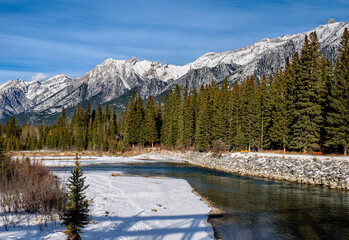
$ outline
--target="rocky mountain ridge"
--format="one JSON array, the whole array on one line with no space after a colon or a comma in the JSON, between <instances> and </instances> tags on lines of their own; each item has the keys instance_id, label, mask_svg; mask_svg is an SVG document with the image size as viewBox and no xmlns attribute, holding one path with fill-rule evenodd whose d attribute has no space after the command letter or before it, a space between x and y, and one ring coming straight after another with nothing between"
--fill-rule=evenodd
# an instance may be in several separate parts
<instances>
[{"instance_id":1,"label":"rocky mountain ridge","mask_svg":"<svg viewBox=\"0 0 349 240\"><path fill-rule=\"evenodd\" d=\"M316 31L321 46L320 48L323 55L333 61L336 55L336 49L345 27L349 27L348 23L332 21L325 25L321 25L314 29L307 32L290 35L286 35L272 39L265 38L253 44L237 50L218 53L214 52L207 53L196 60L183 66L178 66L167 64L163 65L159 62L139 61L134 57L127 60L108 59L103 62L79 78L71 78L62 73L41 82L37 81L25 82L18 79L8 81L0 86L0 118L15 115L23 112L52 114L60 111L62 107L71 107L82 101L91 101L103 103L115 100L136 88L143 98L151 95L156 96L164 93L178 84L182 87L188 85L189 89L198 88L203 84L208 84L213 80L217 82L222 81L226 76L231 81L240 80L252 75L257 78L264 74L274 74L277 68L283 69L286 57L292 57L294 53L300 50L306 34Z\"/></svg>"}]
</instances>

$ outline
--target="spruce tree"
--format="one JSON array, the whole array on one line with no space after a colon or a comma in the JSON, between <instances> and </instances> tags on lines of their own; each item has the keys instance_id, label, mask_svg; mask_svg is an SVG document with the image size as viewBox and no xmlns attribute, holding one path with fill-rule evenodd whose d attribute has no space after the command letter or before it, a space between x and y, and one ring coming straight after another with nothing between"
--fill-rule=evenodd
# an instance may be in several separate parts
<instances>
[{"instance_id":1,"label":"spruce tree","mask_svg":"<svg viewBox=\"0 0 349 240\"><path fill-rule=\"evenodd\" d=\"M191 146L192 145L194 141L195 127L195 109L193 100L194 94L191 97L188 93L188 89L186 87L183 99L183 145L187 147Z\"/></svg>"},{"instance_id":2,"label":"spruce tree","mask_svg":"<svg viewBox=\"0 0 349 240\"><path fill-rule=\"evenodd\" d=\"M242 131L245 135L245 139L247 142L248 147L248 151L251 151L251 148L258 148L259 140L259 133L260 129L259 124L260 123L259 118L259 110L260 109L256 108L257 102L255 87L254 81L252 76L246 79L242 84L241 99L240 97L241 119L240 117L241 123Z\"/></svg>"},{"instance_id":3,"label":"spruce tree","mask_svg":"<svg viewBox=\"0 0 349 240\"><path fill-rule=\"evenodd\" d=\"M170 99L171 103L172 110L171 113L171 122L172 128L171 126L170 145L172 146L180 144L179 140L180 136L179 128L180 126L181 103L182 102L180 89L179 85L176 85L172 99Z\"/></svg>"},{"instance_id":4,"label":"spruce tree","mask_svg":"<svg viewBox=\"0 0 349 240\"><path fill-rule=\"evenodd\" d=\"M139 137L139 131L141 126L141 122L139 119L137 112L136 102L137 100L136 93L137 92L133 91L131 98L129 102L126 114L126 132L127 142L133 145L138 143Z\"/></svg>"},{"instance_id":5,"label":"spruce tree","mask_svg":"<svg viewBox=\"0 0 349 240\"><path fill-rule=\"evenodd\" d=\"M271 97L270 90L270 85L267 80L265 75L263 74L262 78L259 84L258 84L256 93L257 95L257 99L256 99L258 107L257 106L257 110L261 111L259 113L259 119L260 123L259 124L260 128L259 141L259 147L263 152L263 149L268 148L269 144L270 144L269 140L268 135L270 124L271 117L270 106L272 95Z\"/></svg>"},{"instance_id":6,"label":"spruce tree","mask_svg":"<svg viewBox=\"0 0 349 240\"><path fill-rule=\"evenodd\" d=\"M239 123L237 130L236 136L234 138L234 142L235 150L239 151L242 150L247 150L246 140L245 139L245 135L242 131L242 128L240 124Z\"/></svg>"},{"instance_id":7,"label":"spruce tree","mask_svg":"<svg viewBox=\"0 0 349 240\"><path fill-rule=\"evenodd\" d=\"M287 110L287 84L286 79L284 73L280 72L275 77L275 79L271 87L271 114L269 134L268 134L271 142L271 146L275 149L283 149L284 153L286 150L286 146L288 142L288 137L289 131L288 127ZM285 72L288 72L288 67L287 65Z\"/></svg>"},{"instance_id":8,"label":"spruce tree","mask_svg":"<svg viewBox=\"0 0 349 240\"><path fill-rule=\"evenodd\" d=\"M68 144L67 139L66 121L66 116L65 109L63 106L62 109L61 116L58 118L56 126L57 127L58 135L58 147L61 149L66 149Z\"/></svg>"},{"instance_id":9,"label":"spruce tree","mask_svg":"<svg viewBox=\"0 0 349 240\"><path fill-rule=\"evenodd\" d=\"M171 125L170 118L170 99L168 94L165 95L164 103L164 107L162 120L161 129L161 135L160 139L162 143L167 144L168 144L168 138L170 130L170 123ZM170 93L171 95L171 92Z\"/></svg>"},{"instance_id":10,"label":"spruce tree","mask_svg":"<svg viewBox=\"0 0 349 240\"><path fill-rule=\"evenodd\" d=\"M231 94L231 122L230 129L231 141L230 145L232 149L236 150L240 150L236 143L236 137L238 132L239 124L241 129L240 117L241 115L240 106L241 108L240 99L240 87L237 81L235 81ZM240 133L241 135L241 130Z\"/></svg>"},{"instance_id":11,"label":"spruce tree","mask_svg":"<svg viewBox=\"0 0 349 240\"><path fill-rule=\"evenodd\" d=\"M76 154L75 168L71 169L71 174L72 174L68 180L67 186L69 191L67 195L67 203L65 212L63 218L63 225L67 230L67 234L69 239L81 239L80 234L83 228L88 224L90 220L89 209L88 210L89 204L84 191L90 186L85 184L85 180L84 173L80 165L78 154Z\"/></svg>"},{"instance_id":12,"label":"spruce tree","mask_svg":"<svg viewBox=\"0 0 349 240\"><path fill-rule=\"evenodd\" d=\"M85 113L85 121L86 127L90 127L92 124L92 107L90 103L91 102L88 102Z\"/></svg>"},{"instance_id":13,"label":"spruce tree","mask_svg":"<svg viewBox=\"0 0 349 240\"><path fill-rule=\"evenodd\" d=\"M322 109L321 102L324 95L324 85L321 76L321 56L319 52L319 43L315 32L310 33L310 42L306 36L301 52L300 63L301 69L299 77L296 81L295 95L295 121L292 127L293 132L292 137L291 147L296 150L303 150L303 152L314 151L319 151L321 148L320 134L322 121Z\"/></svg>"},{"instance_id":14,"label":"spruce tree","mask_svg":"<svg viewBox=\"0 0 349 240\"><path fill-rule=\"evenodd\" d=\"M200 151L208 150L212 144L212 127L213 105L213 89L212 85L209 85L205 88L201 88L200 93L198 98L199 108L197 116L196 129L195 144L196 148Z\"/></svg>"},{"instance_id":15,"label":"spruce tree","mask_svg":"<svg viewBox=\"0 0 349 240\"><path fill-rule=\"evenodd\" d=\"M153 148L154 141L155 143L158 139L158 133L156 127L156 121L155 110L154 101L152 97L150 96L149 95L145 111L143 131L144 131L144 136L145 142L150 143Z\"/></svg>"},{"instance_id":16,"label":"spruce tree","mask_svg":"<svg viewBox=\"0 0 349 240\"><path fill-rule=\"evenodd\" d=\"M216 88L214 92L213 101L212 131L212 141L222 140L226 146L226 150L228 150L230 145L231 136L230 132L231 118L230 99L230 95L227 78L221 83L221 88Z\"/></svg>"},{"instance_id":17,"label":"spruce tree","mask_svg":"<svg viewBox=\"0 0 349 240\"><path fill-rule=\"evenodd\" d=\"M347 155L349 150L349 32L346 27L341 39L338 49L338 53L334 71L333 82L331 85L331 90L329 100L330 109L328 115L327 120L329 125L326 129L328 135L326 145L334 147L344 152L345 155Z\"/></svg>"}]
</instances>

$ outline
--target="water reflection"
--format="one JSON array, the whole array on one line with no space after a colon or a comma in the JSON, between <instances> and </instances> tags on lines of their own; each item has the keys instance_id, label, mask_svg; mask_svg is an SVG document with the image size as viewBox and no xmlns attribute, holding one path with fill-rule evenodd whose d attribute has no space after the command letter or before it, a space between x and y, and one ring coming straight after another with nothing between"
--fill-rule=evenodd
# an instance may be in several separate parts
<instances>
[{"instance_id":1,"label":"water reflection","mask_svg":"<svg viewBox=\"0 0 349 240\"><path fill-rule=\"evenodd\" d=\"M313 186L302 185L284 182L267 180L259 178L247 177L215 171L178 163L141 163L139 164L128 164L87 166L83 167L85 171L97 170L102 171L122 171L129 174L148 176L162 176L186 179L196 191L209 200L217 207L223 210L224 214L222 218L211 218L210 221L220 238L227 239L349 239L349 196L348 192ZM70 168L51 168L55 170L61 170L66 171Z\"/></svg>"}]
</instances>

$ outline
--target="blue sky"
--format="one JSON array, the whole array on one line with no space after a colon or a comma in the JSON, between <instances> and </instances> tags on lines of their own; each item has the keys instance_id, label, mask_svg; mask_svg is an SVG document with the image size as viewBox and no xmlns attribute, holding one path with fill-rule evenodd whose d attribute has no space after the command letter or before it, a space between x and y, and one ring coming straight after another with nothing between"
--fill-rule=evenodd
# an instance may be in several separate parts
<instances>
[{"instance_id":1,"label":"blue sky","mask_svg":"<svg viewBox=\"0 0 349 240\"><path fill-rule=\"evenodd\" d=\"M314 0L267 1L189 0L100 0L96 1L84 0L44 0L40 1L28 0L0 0L0 84L10 79L19 78L28 81L32 79L42 79L63 72L72 77L79 77L107 58L126 59L134 56L141 60L145 59L179 65L183 65L194 60L207 52L233 50L249 45L265 37L272 38L283 35L307 31L319 25L326 23L329 18L345 22L349 21L349 0L334 0L330 1Z\"/></svg>"}]
</instances>

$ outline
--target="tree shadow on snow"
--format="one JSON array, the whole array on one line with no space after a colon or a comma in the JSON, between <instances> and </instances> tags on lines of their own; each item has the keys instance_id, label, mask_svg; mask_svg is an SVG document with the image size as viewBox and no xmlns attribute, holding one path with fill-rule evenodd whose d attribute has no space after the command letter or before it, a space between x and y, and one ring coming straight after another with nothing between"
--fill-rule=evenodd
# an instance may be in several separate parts
<instances>
[{"instance_id":1,"label":"tree shadow on snow","mask_svg":"<svg viewBox=\"0 0 349 240\"><path fill-rule=\"evenodd\" d=\"M161 239L168 238L172 235L177 235L171 237L178 239L194 239L195 234L200 233L202 234L211 231L211 228L206 226L200 226L200 222L204 219L207 219L207 215L203 214L191 215L163 216L140 216L140 213L131 217L120 217L114 216L92 217L92 221L96 221L95 225L101 222L114 222L114 227L105 229L96 227L91 229L84 229L84 234L82 235L84 239L97 239L108 238L110 239L125 238L129 237L133 239L137 239L141 238L146 239ZM160 222L165 220L166 222L164 227L160 226L155 228L151 226L151 222ZM140 229L137 229L137 223L144 227ZM170 220L174 221L173 224L169 224ZM208 235L213 237L213 233ZM196 236L195 239L199 239Z\"/></svg>"},{"instance_id":2,"label":"tree shadow on snow","mask_svg":"<svg viewBox=\"0 0 349 240\"><path fill-rule=\"evenodd\" d=\"M198 239L199 236L194 235L200 233L201 236L207 236L207 232L210 237L213 237L213 232L210 232L212 228L205 226L200 226L200 222L204 219L207 219L207 215L203 214L191 215L163 216L140 216L141 212L139 214L129 217L107 216L92 216L92 222L83 230L82 239L117 239L121 238L144 239L163 239L167 238L178 239L184 239L188 240L193 239ZM0 226L1 236L6 238L37 239L46 238L50 235L59 232L63 232L64 229L59 222L49 222L46 226L42 224L35 224L29 225L23 222L10 227L9 231L5 231L4 226ZM156 227L152 226L152 222L160 222L165 220L164 227L156 223Z\"/></svg>"}]
</instances>

